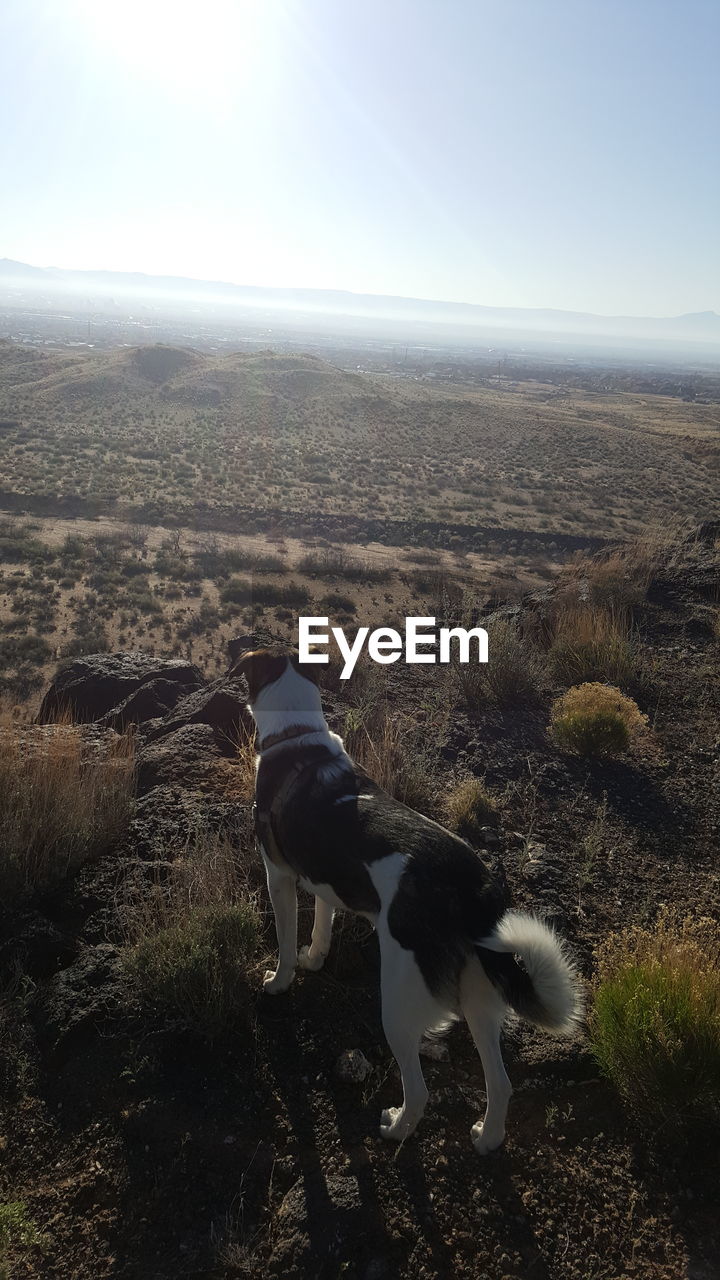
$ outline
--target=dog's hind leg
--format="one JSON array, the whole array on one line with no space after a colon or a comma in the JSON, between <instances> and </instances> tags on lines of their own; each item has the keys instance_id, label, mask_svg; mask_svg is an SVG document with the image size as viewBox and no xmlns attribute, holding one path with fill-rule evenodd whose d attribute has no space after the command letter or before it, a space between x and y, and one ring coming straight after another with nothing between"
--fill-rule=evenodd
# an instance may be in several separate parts
<instances>
[{"instance_id":1,"label":"dog's hind leg","mask_svg":"<svg viewBox=\"0 0 720 1280\"><path fill-rule=\"evenodd\" d=\"M278 994L287 990L293 981L297 960L297 904L296 879L292 872L277 867L263 852L266 867L268 888L274 912L279 951L277 968L274 972L270 970L265 973L263 985L264 991L269 994Z\"/></svg>"},{"instance_id":2,"label":"dog's hind leg","mask_svg":"<svg viewBox=\"0 0 720 1280\"><path fill-rule=\"evenodd\" d=\"M334 908L322 898L316 896L314 921L310 946L302 946L298 955L298 964L303 969L317 971L321 969L329 951L331 942Z\"/></svg>"},{"instance_id":3,"label":"dog's hind leg","mask_svg":"<svg viewBox=\"0 0 720 1280\"><path fill-rule=\"evenodd\" d=\"M505 1136L505 1126L509 1101L512 1093L512 1086L505 1070L500 1047L500 1033L506 1010L504 1004L484 974L474 967L463 980L462 1010L481 1060L485 1078L486 1094L486 1112L483 1120L475 1124L471 1130L472 1143L478 1154L485 1155L501 1145Z\"/></svg>"},{"instance_id":4,"label":"dog's hind leg","mask_svg":"<svg viewBox=\"0 0 720 1280\"><path fill-rule=\"evenodd\" d=\"M379 929L382 967L381 984L383 1026L388 1043L400 1070L403 1089L403 1103L401 1107L384 1110L381 1117L380 1133L385 1138L401 1142L413 1132L423 1115L428 1096L419 1056L420 1042L427 1027L437 1022L442 1012L426 985L412 952L403 948L388 934L383 935Z\"/></svg>"}]
</instances>

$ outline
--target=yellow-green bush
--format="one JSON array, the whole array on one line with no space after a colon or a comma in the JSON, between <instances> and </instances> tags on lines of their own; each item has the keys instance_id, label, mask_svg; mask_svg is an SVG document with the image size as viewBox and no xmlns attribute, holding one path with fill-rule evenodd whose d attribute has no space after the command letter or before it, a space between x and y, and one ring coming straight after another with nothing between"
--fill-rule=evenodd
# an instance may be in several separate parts
<instances>
[{"instance_id":1,"label":"yellow-green bush","mask_svg":"<svg viewBox=\"0 0 720 1280\"><path fill-rule=\"evenodd\" d=\"M597 683L585 683L571 689L555 701L551 709L550 734L558 746L587 756L616 755L627 750L631 742L646 726L647 720L633 700L615 688Z\"/></svg>"},{"instance_id":2,"label":"yellow-green bush","mask_svg":"<svg viewBox=\"0 0 720 1280\"><path fill-rule=\"evenodd\" d=\"M598 951L593 1006L589 1020L592 1047L599 1064L639 1116L661 1124L670 1135L686 1125L720 1121L720 927L715 920L684 918L665 910L652 929L635 928L610 937Z\"/></svg>"},{"instance_id":3,"label":"yellow-green bush","mask_svg":"<svg viewBox=\"0 0 720 1280\"><path fill-rule=\"evenodd\" d=\"M498 816L498 803L479 778L466 778L456 785L445 798L445 810L450 827L463 837L471 840L478 835L481 827L496 824Z\"/></svg>"}]
</instances>

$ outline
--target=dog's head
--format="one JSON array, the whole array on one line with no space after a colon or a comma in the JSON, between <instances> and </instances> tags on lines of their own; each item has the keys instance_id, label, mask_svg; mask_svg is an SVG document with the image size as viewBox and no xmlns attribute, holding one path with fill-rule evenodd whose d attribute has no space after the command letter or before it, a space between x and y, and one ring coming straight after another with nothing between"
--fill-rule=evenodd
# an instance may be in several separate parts
<instances>
[{"instance_id":1,"label":"dog's head","mask_svg":"<svg viewBox=\"0 0 720 1280\"><path fill-rule=\"evenodd\" d=\"M301 663L297 652L291 649L263 649L247 650L239 656L229 671L230 677L243 676L248 684L250 706L254 709L259 699L265 709L284 710L300 710L317 711L320 707L317 666L313 664Z\"/></svg>"}]
</instances>

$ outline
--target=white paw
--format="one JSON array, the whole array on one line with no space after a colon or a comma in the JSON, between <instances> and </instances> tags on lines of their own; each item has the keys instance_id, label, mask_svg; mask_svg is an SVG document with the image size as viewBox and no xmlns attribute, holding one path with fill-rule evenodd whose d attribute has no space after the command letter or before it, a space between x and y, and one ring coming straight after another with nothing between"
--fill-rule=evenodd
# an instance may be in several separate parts
<instances>
[{"instance_id":1,"label":"white paw","mask_svg":"<svg viewBox=\"0 0 720 1280\"><path fill-rule=\"evenodd\" d=\"M413 1132L415 1125L411 1125L404 1117L404 1108L389 1108L384 1110L381 1115L380 1134L384 1139L402 1142Z\"/></svg>"},{"instance_id":2,"label":"white paw","mask_svg":"<svg viewBox=\"0 0 720 1280\"><path fill-rule=\"evenodd\" d=\"M311 949L307 944L300 949L298 956L298 964L301 969L311 971L318 971L322 968L327 955L319 952L311 956Z\"/></svg>"},{"instance_id":3,"label":"white paw","mask_svg":"<svg viewBox=\"0 0 720 1280\"><path fill-rule=\"evenodd\" d=\"M499 1148L502 1144L504 1140L504 1132L499 1135L490 1135L486 1136L483 1122L478 1122L471 1128L471 1138L474 1149L478 1155L485 1155Z\"/></svg>"},{"instance_id":4,"label":"white paw","mask_svg":"<svg viewBox=\"0 0 720 1280\"><path fill-rule=\"evenodd\" d=\"M272 995L280 994L288 990L294 978L294 972L286 973L279 969L276 971L269 970L265 972L263 983L263 989L265 993Z\"/></svg>"}]
</instances>

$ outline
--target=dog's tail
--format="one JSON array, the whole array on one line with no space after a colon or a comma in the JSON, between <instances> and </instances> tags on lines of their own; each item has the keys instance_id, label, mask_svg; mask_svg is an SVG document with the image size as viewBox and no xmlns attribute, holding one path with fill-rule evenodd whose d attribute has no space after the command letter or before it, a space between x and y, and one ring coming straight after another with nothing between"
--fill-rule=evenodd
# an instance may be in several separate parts
<instances>
[{"instance_id":1,"label":"dog's tail","mask_svg":"<svg viewBox=\"0 0 720 1280\"><path fill-rule=\"evenodd\" d=\"M576 1028L583 1015L583 1002L578 972L561 941L552 929L534 915L508 910L500 919L490 935L475 944L477 954L488 977L504 1000L518 1015L551 1032L568 1035Z\"/></svg>"}]
</instances>

